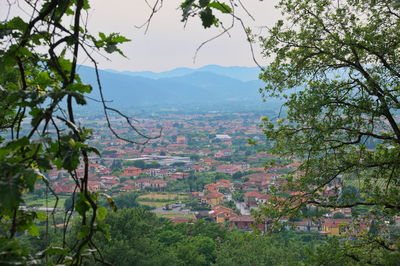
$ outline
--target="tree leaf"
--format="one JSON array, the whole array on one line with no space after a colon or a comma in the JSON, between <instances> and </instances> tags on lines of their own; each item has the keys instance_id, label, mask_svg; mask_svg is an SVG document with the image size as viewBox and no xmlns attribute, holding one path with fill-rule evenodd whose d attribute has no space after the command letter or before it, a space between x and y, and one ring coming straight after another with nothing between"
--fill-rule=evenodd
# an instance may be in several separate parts
<instances>
[{"instance_id":1,"label":"tree leaf","mask_svg":"<svg viewBox=\"0 0 400 266\"><path fill-rule=\"evenodd\" d=\"M202 21L202 24L204 28L208 28L212 26L210 25L213 25L216 19L212 12L211 8L208 7L206 8L200 12L200 17Z\"/></svg>"},{"instance_id":2,"label":"tree leaf","mask_svg":"<svg viewBox=\"0 0 400 266\"><path fill-rule=\"evenodd\" d=\"M214 8L222 12L223 13L232 13L232 9L226 4L222 2L216 1L214 1L210 3L209 2L208 7L210 7Z\"/></svg>"}]
</instances>

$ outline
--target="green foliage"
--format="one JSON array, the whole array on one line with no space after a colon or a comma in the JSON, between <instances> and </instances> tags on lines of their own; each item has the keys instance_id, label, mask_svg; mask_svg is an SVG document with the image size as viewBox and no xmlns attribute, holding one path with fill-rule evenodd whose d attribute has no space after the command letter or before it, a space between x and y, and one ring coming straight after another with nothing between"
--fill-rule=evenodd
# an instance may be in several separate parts
<instances>
[{"instance_id":1,"label":"green foliage","mask_svg":"<svg viewBox=\"0 0 400 266\"><path fill-rule=\"evenodd\" d=\"M122 164L125 166L132 166L143 169L158 168L160 167L160 164L156 161L152 161L148 163L147 163L143 160L137 160L133 161L126 161Z\"/></svg>"},{"instance_id":2,"label":"green foliage","mask_svg":"<svg viewBox=\"0 0 400 266\"><path fill-rule=\"evenodd\" d=\"M136 207L140 204L137 203L137 197L140 196L136 193L126 193L122 194L113 198L114 201L116 205L119 209L121 208L125 208Z\"/></svg>"},{"instance_id":3,"label":"green foliage","mask_svg":"<svg viewBox=\"0 0 400 266\"><path fill-rule=\"evenodd\" d=\"M278 237L267 237L251 234L245 234L238 232L229 234L228 238L217 252L217 257L215 265L264 265L304 265L305 259L307 255L307 246L311 248L310 244L301 243L294 238L282 236Z\"/></svg>"},{"instance_id":4,"label":"green foliage","mask_svg":"<svg viewBox=\"0 0 400 266\"><path fill-rule=\"evenodd\" d=\"M325 264L336 265L338 264L343 265L397 265L400 258L398 253L391 251L387 249L383 249L379 243L373 241L366 243L365 239L361 240L355 240L355 242L350 244L349 242L342 243L337 239L333 238L328 240L325 244L318 246L315 252L311 254L307 260L308 263L312 264L327 265Z\"/></svg>"},{"instance_id":5,"label":"green foliage","mask_svg":"<svg viewBox=\"0 0 400 266\"><path fill-rule=\"evenodd\" d=\"M94 232L101 231L101 221L105 214L105 210L97 207L97 194L88 191L88 155L99 154L97 149L88 145L87 141L91 136L91 130L81 127L75 123L74 107L86 104L85 95L92 90L91 86L84 84L76 73L78 54L85 54L95 63L91 55L93 49L110 53L114 52L123 53L116 46L129 40L116 33L109 34L99 33L99 37L92 36L82 24L82 11L90 8L87 0L45 1L31 5L26 3L24 12L29 15L24 17L10 16L0 23L0 126L1 133L0 142L0 239L2 243L1 256L24 264L39 263L52 252L59 256L57 263L70 263L78 265L82 263L83 255L88 247ZM77 185L77 197L74 205L81 220L81 236L74 245L67 246L66 252L58 253L56 248L43 250L40 254L28 254L15 238L20 235L26 233L32 236L39 236L39 231L37 225L39 212L22 208L24 204L24 195L28 192L33 192L35 185L40 182L53 194L50 183L43 174L52 169L65 169ZM75 173L81 163L83 165L84 175L79 176ZM19 4L9 2L10 8L15 8Z\"/></svg>"},{"instance_id":6,"label":"green foliage","mask_svg":"<svg viewBox=\"0 0 400 266\"><path fill-rule=\"evenodd\" d=\"M232 194L232 198L237 201L243 202L244 200L244 193L239 191L234 191Z\"/></svg>"},{"instance_id":7,"label":"green foliage","mask_svg":"<svg viewBox=\"0 0 400 266\"><path fill-rule=\"evenodd\" d=\"M274 59L259 77L267 83L262 92L265 97L280 97L285 99L286 116L278 119L264 119L263 130L267 138L272 144L272 151L283 158L297 158L302 160L299 175L287 174L288 184L282 189L303 192L295 196L287 197L285 201L274 199L261 213L270 217L297 216L302 207L309 204L333 208L364 206L378 217L392 217L399 214L400 190L399 184L400 164L400 132L397 119L400 106L398 101L400 81L399 60L400 30L399 10L389 2L363 0L359 1L307 0L281 0L278 6L287 20L278 22L269 32L268 37L261 37L264 57L275 55ZM399 254L398 241L385 234L387 226L382 224L380 238L373 240L359 236L355 237L358 241L344 241L336 243L336 248L325 252L326 258L322 264L341 264L332 258L338 254L344 254L348 257L354 256L352 262L368 261L365 257L372 245L376 249L374 255L380 258L390 258ZM385 260L378 260L371 263L386 264ZM280 193L273 189L271 193L276 196ZM329 258L326 253L335 250ZM384 247L395 247L389 251ZM373 143L367 148L366 142ZM348 184L358 184L354 188ZM375 246L370 242L381 243ZM342 186L342 192L339 188L335 184ZM324 193L329 189L332 193Z\"/></svg>"},{"instance_id":8,"label":"green foliage","mask_svg":"<svg viewBox=\"0 0 400 266\"><path fill-rule=\"evenodd\" d=\"M109 242L100 236L97 240L98 245L107 261L111 261L117 265L209 265L215 261L216 239L220 239L224 238L226 233L219 225L202 222L198 222L194 224L181 224L175 225L166 220L162 221L153 214L140 208L124 208L115 213L108 214L105 222L110 228L111 236Z\"/></svg>"},{"instance_id":9,"label":"green foliage","mask_svg":"<svg viewBox=\"0 0 400 266\"><path fill-rule=\"evenodd\" d=\"M208 28L214 26L218 27L221 21L214 15L213 11L217 11L226 14L230 14L234 11L229 5L223 2L216 1L202 0L194 1L196 0L185 0L180 6L183 13L182 17L182 21L187 21L190 17L195 16L199 16L202 22L203 28Z\"/></svg>"}]
</instances>

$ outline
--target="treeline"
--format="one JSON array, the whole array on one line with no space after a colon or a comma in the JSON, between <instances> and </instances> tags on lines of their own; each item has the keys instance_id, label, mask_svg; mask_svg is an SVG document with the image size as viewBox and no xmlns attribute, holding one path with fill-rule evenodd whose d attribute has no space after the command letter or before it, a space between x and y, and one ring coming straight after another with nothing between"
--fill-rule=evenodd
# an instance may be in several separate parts
<instances>
[{"instance_id":1,"label":"treeline","mask_svg":"<svg viewBox=\"0 0 400 266\"><path fill-rule=\"evenodd\" d=\"M229 231L223 226L216 223L202 220L192 223L184 223L174 224L167 219L161 218L142 208L135 207L121 209L116 212L109 212L104 221L108 234L95 233L94 242L101 252L102 258L97 255L96 259L90 255L93 251L88 250L85 265L102 265L102 259L114 265L240 265L297 265L312 264L315 256L311 253L324 243L315 236L306 234L296 234L292 232L284 232L270 236L254 233L247 233L235 230ZM44 225L40 236L28 238L24 241L33 255L51 242L51 246L61 246L62 240L57 233L53 235L53 230L46 231ZM80 237L74 225L72 224L65 238ZM49 254L47 261L55 263L58 255Z\"/></svg>"}]
</instances>

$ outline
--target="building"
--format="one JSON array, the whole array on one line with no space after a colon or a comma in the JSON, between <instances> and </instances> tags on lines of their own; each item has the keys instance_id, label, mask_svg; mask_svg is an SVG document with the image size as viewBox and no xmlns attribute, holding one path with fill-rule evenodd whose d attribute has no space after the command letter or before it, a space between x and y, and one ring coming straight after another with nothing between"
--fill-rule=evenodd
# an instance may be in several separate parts
<instances>
[{"instance_id":1,"label":"building","mask_svg":"<svg viewBox=\"0 0 400 266\"><path fill-rule=\"evenodd\" d=\"M124 168L124 173L120 175L126 177L134 177L139 176L142 172L143 171L139 168L135 167L126 167L128 168Z\"/></svg>"},{"instance_id":2,"label":"building","mask_svg":"<svg viewBox=\"0 0 400 266\"><path fill-rule=\"evenodd\" d=\"M222 203L224 196L225 195L216 191L214 192L212 192L206 195L201 198L202 202L210 205L213 206L217 205Z\"/></svg>"},{"instance_id":3,"label":"building","mask_svg":"<svg viewBox=\"0 0 400 266\"><path fill-rule=\"evenodd\" d=\"M250 192L246 192L244 196L244 200L245 204L249 207L256 207L260 204L266 203L269 198L269 196L265 194L256 191L252 191Z\"/></svg>"},{"instance_id":4,"label":"building","mask_svg":"<svg viewBox=\"0 0 400 266\"><path fill-rule=\"evenodd\" d=\"M186 137L184 136L177 136L176 141L177 144L186 144L187 142Z\"/></svg>"},{"instance_id":5,"label":"building","mask_svg":"<svg viewBox=\"0 0 400 266\"><path fill-rule=\"evenodd\" d=\"M345 230L345 226L348 225L351 221L351 219L323 219L322 222L322 229L321 233L323 233L332 236L337 236L344 232Z\"/></svg>"},{"instance_id":6,"label":"building","mask_svg":"<svg viewBox=\"0 0 400 266\"><path fill-rule=\"evenodd\" d=\"M239 216L231 209L223 206L217 205L216 207L215 205L209 213L209 217L213 219L215 222L220 223L225 223L225 222L230 220L230 218Z\"/></svg>"},{"instance_id":7,"label":"building","mask_svg":"<svg viewBox=\"0 0 400 266\"><path fill-rule=\"evenodd\" d=\"M242 215L244 216L239 216L230 218L229 223L230 221L230 228L236 228L247 231L251 231L255 228L253 227L257 228L262 231L265 231L265 225L263 224L256 223L255 219L250 215Z\"/></svg>"}]
</instances>

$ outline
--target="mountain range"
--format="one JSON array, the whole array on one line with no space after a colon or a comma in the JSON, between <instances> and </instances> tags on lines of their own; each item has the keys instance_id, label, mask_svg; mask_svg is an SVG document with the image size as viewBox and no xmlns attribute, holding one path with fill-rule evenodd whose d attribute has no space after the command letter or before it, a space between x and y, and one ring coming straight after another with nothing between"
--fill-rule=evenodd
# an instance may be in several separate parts
<instances>
[{"instance_id":1,"label":"mountain range","mask_svg":"<svg viewBox=\"0 0 400 266\"><path fill-rule=\"evenodd\" d=\"M208 65L198 68L176 68L172 70L161 72L141 71L137 72L127 71L118 71L110 69L106 69L106 71L114 73L123 74L132 76L136 76L155 79L177 77L184 76L192 73L199 72L210 72L219 75L233 78L238 80L245 81L257 80L260 73L260 68L256 67L225 66L213 65Z\"/></svg>"},{"instance_id":2,"label":"mountain range","mask_svg":"<svg viewBox=\"0 0 400 266\"><path fill-rule=\"evenodd\" d=\"M242 67L226 67L214 65L209 65L198 69L184 68L179 68L159 73L147 71L138 72L107 70L99 70L101 82L106 100L114 102L110 105L117 107L126 107L128 108L146 106L181 105L226 104L260 104L262 100L258 90L264 86L263 82L257 79L260 70L258 68ZM93 88L90 97L100 99L94 68L82 65L77 68L83 82L91 84ZM269 104L276 103L275 101Z\"/></svg>"}]
</instances>

